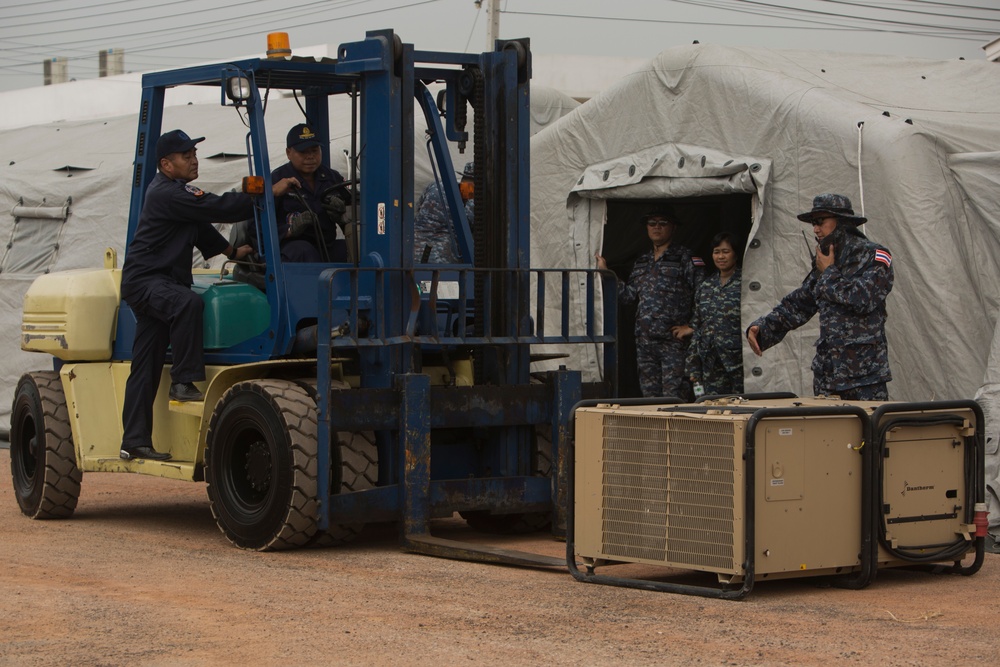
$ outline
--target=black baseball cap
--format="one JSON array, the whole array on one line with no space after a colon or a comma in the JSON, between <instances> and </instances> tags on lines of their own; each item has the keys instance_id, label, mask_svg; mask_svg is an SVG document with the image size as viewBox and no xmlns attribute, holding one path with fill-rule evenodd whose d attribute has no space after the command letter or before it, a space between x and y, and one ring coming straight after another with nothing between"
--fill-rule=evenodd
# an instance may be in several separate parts
<instances>
[{"instance_id":1,"label":"black baseball cap","mask_svg":"<svg viewBox=\"0 0 1000 667\"><path fill-rule=\"evenodd\" d=\"M298 150L304 150L312 147L321 145L319 138L315 131L305 124L298 124L290 129L286 138L286 147Z\"/></svg>"},{"instance_id":2,"label":"black baseball cap","mask_svg":"<svg viewBox=\"0 0 1000 667\"><path fill-rule=\"evenodd\" d=\"M182 153L192 149L199 142L204 141L205 137L191 139L186 133L179 129L175 129L161 135L158 140L156 146L156 156L158 161L174 153Z\"/></svg>"}]
</instances>

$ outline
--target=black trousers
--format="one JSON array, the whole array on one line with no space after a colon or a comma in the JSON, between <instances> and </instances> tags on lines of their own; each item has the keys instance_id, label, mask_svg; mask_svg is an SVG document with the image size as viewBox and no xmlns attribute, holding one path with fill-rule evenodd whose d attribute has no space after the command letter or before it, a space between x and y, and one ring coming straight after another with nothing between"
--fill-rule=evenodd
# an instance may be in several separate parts
<instances>
[{"instance_id":1,"label":"black trousers","mask_svg":"<svg viewBox=\"0 0 1000 667\"><path fill-rule=\"evenodd\" d=\"M168 280L158 280L147 287L141 297L126 297L126 301L136 315L136 326L130 375L126 383L122 418L123 426L122 450L151 445L153 407L168 349L172 349L173 361L170 372L172 383L183 383L205 380L203 348L203 314L204 304L200 296L184 285Z\"/></svg>"}]
</instances>

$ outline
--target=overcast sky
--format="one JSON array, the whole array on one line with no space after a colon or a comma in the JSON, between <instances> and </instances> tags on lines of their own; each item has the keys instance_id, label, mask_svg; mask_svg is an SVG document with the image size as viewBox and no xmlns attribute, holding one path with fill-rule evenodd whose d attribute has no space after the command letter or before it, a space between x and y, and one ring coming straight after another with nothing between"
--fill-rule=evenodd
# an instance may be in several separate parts
<instances>
[{"instance_id":1,"label":"overcast sky","mask_svg":"<svg viewBox=\"0 0 1000 667\"><path fill-rule=\"evenodd\" d=\"M291 2L279 0L0 0L0 91L42 84L42 60L58 56L69 58L69 76L80 80L96 77L100 49L125 49L125 71L145 71L264 54L267 32L288 31L292 48L360 40L367 29L391 28L420 50L481 51L486 47L488 2L500 1L500 37L529 37L536 53L651 57L665 48L694 41L737 46L766 46L785 49L819 49L940 59L984 59L983 45L1000 35L1000 0L704 0L484 0L480 9L473 0L332 0Z\"/></svg>"}]
</instances>

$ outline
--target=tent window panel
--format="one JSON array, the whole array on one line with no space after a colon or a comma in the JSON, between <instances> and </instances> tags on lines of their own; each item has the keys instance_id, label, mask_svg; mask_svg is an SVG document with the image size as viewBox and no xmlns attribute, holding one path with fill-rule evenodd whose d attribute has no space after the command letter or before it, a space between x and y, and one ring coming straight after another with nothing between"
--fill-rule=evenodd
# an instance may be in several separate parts
<instances>
[{"instance_id":1,"label":"tent window panel","mask_svg":"<svg viewBox=\"0 0 1000 667\"><path fill-rule=\"evenodd\" d=\"M14 226L12 236L0 267L0 276L7 274L27 274L36 275L48 271L54 261L59 245L60 234L63 221L59 220L21 219Z\"/></svg>"},{"instance_id":2,"label":"tent window panel","mask_svg":"<svg viewBox=\"0 0 1000 667\"><path fill-rule=\"evenodd\" d=\"M25 206L22 199L10 212L15 218L12 231L0 263L0 278L9 275L36 275L50 271L56 258L63 225L69 214L69 206L72 200L68 199L62 206L46 206L44 202L39 206Z\"/></svg>"}]
</instances>

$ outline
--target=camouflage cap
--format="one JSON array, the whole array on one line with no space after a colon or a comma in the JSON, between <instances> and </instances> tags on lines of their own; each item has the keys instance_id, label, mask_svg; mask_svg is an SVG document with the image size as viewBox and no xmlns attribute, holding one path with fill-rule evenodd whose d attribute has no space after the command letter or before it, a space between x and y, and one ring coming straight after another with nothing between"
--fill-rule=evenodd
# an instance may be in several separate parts
<instances>
[{"instance_id":1,"label":"camouflage cap","mask_svg":"<svg viewBox=\"0 0 1000 667\"><path fill-rule=\"evenodd\" d=\"M867 217L855 216L850 199L846 196L838 194L822 194L814 197L812 210L799 214L796 218L807 223L811 223L818 218L834 216L842 220L856 224L866 223Z\"/></svg>"},{"instance_id":2,"label":"camouflage cap","mask_svg":"<svg viewBox=\"0 0 1000 667\"><path fill-rule=\"evenodd\" d=\"M474 162L467 162L464 167L462 175L463 178L472 178L474 175Z\"/></svg>"}]
</instances>

